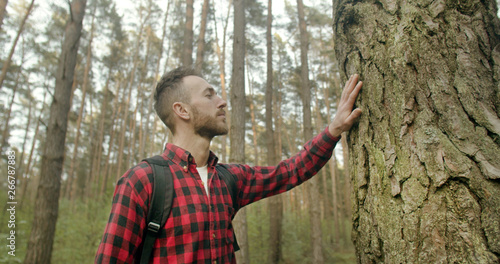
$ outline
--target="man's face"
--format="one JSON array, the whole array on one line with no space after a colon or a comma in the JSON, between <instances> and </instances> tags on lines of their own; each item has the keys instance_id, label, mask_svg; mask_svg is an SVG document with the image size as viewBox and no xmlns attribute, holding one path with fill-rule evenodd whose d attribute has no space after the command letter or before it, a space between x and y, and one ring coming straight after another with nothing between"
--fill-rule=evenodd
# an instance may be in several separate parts
<instances>
[{"instance_id":1,"label":"man's face","mask_svg":"<svg viewBox=\"0 0 500 264\"><path fill-rule=\"evenodd\" d=\"M226 117L224 109L227 105L225 101L217 95L213 87L207 83L204 79L196 76L188 76L183 79L185 89L191 96L191 100L190 105L192 109L192 114L194 129L196 134L211 139L215 136L220 135L224 135L228 133L228 127L226 121Z\"/></svg>"}]
</instances>

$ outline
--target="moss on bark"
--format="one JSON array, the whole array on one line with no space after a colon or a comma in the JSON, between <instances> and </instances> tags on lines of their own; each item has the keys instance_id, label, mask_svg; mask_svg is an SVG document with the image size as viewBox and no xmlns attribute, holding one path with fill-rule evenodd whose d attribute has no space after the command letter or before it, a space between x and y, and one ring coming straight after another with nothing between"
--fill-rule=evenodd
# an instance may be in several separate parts
<instances>
[{"instance_id":1,"label":"moss on bark","mask_svg":"<svg viewBox=\"0 0 500 264\"><path fill-rule=\"evenodd\" d=\"M345 80L349 74L360 73L365 84L357 103L364 111L359 124L348 136L353 188L353 238L360 263L496 263L500 260L500 51L500 22L496 14L496 3L492 0L449 1L441 0L412 1L399 0L354 1L334 1L334 30L336 42L336 55Z\"/></svg>"}]
</instances>

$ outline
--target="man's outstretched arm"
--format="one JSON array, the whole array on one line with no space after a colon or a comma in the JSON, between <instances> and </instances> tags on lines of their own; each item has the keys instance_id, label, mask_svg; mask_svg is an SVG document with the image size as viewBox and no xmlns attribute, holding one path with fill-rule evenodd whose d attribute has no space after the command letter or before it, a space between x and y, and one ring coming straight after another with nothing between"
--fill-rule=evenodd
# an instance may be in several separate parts
<instances>
[{"instance_id":1,"label":"man's outstretched arm","mask_svg":"<svg viewBox=\"0 0 500 264\"><path fill-rule=\"evenodd\" d=\"M362 112L360 108L353 109L355 101L358 95L363 84L362 82L358 82L359 75L355 74L350 77L350 78L345 85L344 89L342 93L337 112L333 120L329 125L328 129L331 135L337 138L344 132L349 130L358 119Z\"/></svg>"}]
</instances>

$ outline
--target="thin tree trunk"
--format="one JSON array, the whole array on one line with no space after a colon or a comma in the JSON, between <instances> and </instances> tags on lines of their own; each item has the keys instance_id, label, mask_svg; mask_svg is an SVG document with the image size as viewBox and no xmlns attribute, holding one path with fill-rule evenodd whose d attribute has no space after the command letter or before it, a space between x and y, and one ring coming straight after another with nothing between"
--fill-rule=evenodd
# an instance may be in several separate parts
<instances>
[{"instance_id":1,"label":"thin tree trunk","mask_svg":"<svg viewBox=\"0 0 500 264\"><path fill-rule=\"evenodd\" d=\"M410 0L388 3L334 1L336 52L344 81L349 74L359 73L365 83L357 104L363 111L359 124L352 129L346 138L349 148L351 175L353 187L353 238L359 263L500 263L500 100L498 96L500 77L500 22L495 1L470 0L462 2L435 1L426 6Z\"/></svg>"},{"instance_id":2,"label":"thin tree trunk","mask_svg":"<svg viewBox=\"0 0 500 264\"><path fill-rule=\"evenodd\" d=\"M130 77L128 83L126 84L128 93L128 96L123 108L123 114L122 118L121 131L119 137L119 145L115 178L118 179L122 175L123 171L122 167L125 144L125 136L127 129L127 122L130 115L129 110L132 92L132 87L134 82L135 76L136 71L139 63L139 50L141 46L143 32L145 25L149 18L151 13L151 6L148 6L147 14L144 18L141 11L139 11L141 23L139 27L139 33L137 37L135 50L134 53L133 65L130 73Z\"/></svg>"},{"instance_id":3,"label":"thin tree trunk","mask_svg":"<svg viewBox=\"0 0 500 264\"><path fill-rule=\"evenodd\" d=\"M69 183L67 187L67 197L73 201L76 198L77 194L82 194L77 190L82 190L86 186L81 186L79 182L74 180L74 173L78 158L77 156L79 144L81 124L82 123L86 97L88 84L89 82L90 71L92 64L92 45L94 36L95 22L95 17L97 5L94 4L91 23L90 37L87 49L86 60L83 77L84 77L82 87L82 95L76 127L76 133L73 144L73 149L71 161L70 166L68 173L68 179Z\"/></svg>"},{"instance_id":4,"label":"thin tree trunk","mask_svg":"<svg viewBox=\"0 0 500 264\"><path fill-rule=\"evenodd\" d=\"M5 18L6 9L8 2L8 0L0 0L0 31L2 28L3 22L4 16Z\"/></svg>"},{"instance_id":5,"label":"thin tree trunk","mask_svg":"<svg viewBox=\"0 0 500 264\"><path fill-rule=\"evenodd\" d=\"M50 263L57 219L61 181L61 176L64 159L64 150L68 118L68 114L70 110L70 100L78 47L82 29L82 23L85 12L86 0L73 0L70 5L70 15L69 20L66 26L65 37L56 77L56 82L53 100L50 111L50 116L47 131L44 151L42 156L41 173L40 183L38 187L34 213L34 220L27 248L27 254L23 263L29 264L33 263L48 264Z\"/></svg>"},{"instance_id":6,"label":"thin tree trunk","mask_svg":"<svg viewBox=\"0 0 500 264\"><path fill-rule=\"evenodd\" d=\"M101 105L99 122L98 131L98 135L97 146L93 155L94 162L90 173L91 177L96 179L100 178L96 175L100 174L101 168L101 164L103 152L104 136L104 131L105 119L108 106L108 100L110 92L108 89L111 78L112 67L110 65L108 72L108 76L105 85L103 89L104 97ZM99 186L99 183L96 184ZM99 194L100 196L100 191Z\"/></svg>"},{"instance_id":7,"label":"thin tree trunk","mask_svg":"<svg viewBox=\"0 0 500 264\"><path fill-rule=\"evenodd\" d=\"M253 84L253 79L251 76L249 66L248 58L248 54L247 53L246 59L247 77L249 85L249 99L250 105L249 103L251 121L252 127L253 153L254 151L254 164L256 165L260 165L259 156L258 145L257 140L258 136L257 127L257 122L255 116L255 111L254 98L253 87L252 82Z\"/></svg>"},{"instance_id":8,"label":"thin tree trunk","mask_svg":"<svg viewBox=\"0 0 500 264\"><path fill-rule=\"evenodd\" d=\"M231 87L230 100L232 111L230 128L231 132L230 139L230 146L231 154L229 159L230 163L245 163L245 107L246 103L245 94L245 56L246 52L245 43L245 7L244 0L236 0L234 3L234 29L233 52L233 66L231 82ZM238 214L234 220L234 227L241 250L236 253L237 262L243 264L249 264L249 249L246 216L246 208L239 210Z\"/></svg>"},{"instance_id":9,"label":"thin tree trunk","mask_svg":"<svg viewBox=\"0 0 500 264\"><path fill-rule=\"evenodd\" d=\"M6 77L8 69L10 66L12 59L14 53L17 45L17 43L24 29L24 26L28 18L29 17L34 6L34 0L32 0L28 8L25 13L25 15L20 25L13 43L8 56L6 60L4 62L0 76L0 90L3 86L3 83ZM7 2L5 2L6 6ZM3 18L2 16L2 20L3 22Z\"/></svg>"},{"instance_id":10,"label":"thin tree trunk","mask_svg":"<svg viewBox=\"0 0 500 264\"><path fill-rule=\"evenodd\" d=\"M265 106L266 110L265 118L266 126L266 136L267 140L266 144L267 150L267 158L269 165L273 166L277 165L278 160L276 154L276 148L274 131L273 126L273 78L272 55L272 0L268 0L266 40L267 59L266 76ZM269 198L268 203L270 226L270 230L268 263L279 263L282 258L281 249L281 235L282 227L283 209L282 196L280 195Z\"/></svg>"},{"instance_id":11,"label":"thin tree trunk","mask_svg":"<svg viewBox=\"0 0 500 264\"><path fill-rule=\"evenodd\" d=\"M320 205L320 211L321 219L326 219L324 217L328 215L325 211L328 206L327 191L327 186L326 182L327 178L327 173L325 168L320 170L321 174L320 179L317 179L318 183L321 179L321 186L320 186L322 197L321 195L319 200ZM315 119L315 123L317 131L321 131L325 128L323 119L321 115L319 101L318 97L319 92L319 88L315 88L313 92L314 92L314 112L316 117ZM314 80L318 79L316 75L314 69L311 73Z\"/></svg>"},{"instance_id":12,"label":"thin tree trunk","mask_svg":"<svg viewBox=\"0 0 500 264\"><path fill-rule=\"evenodd\" d=\"M337 162L335 154L335 149L329 163L331 181L332 199L333 230L333 244L334 248L338 248L340 240L341 229L340 224L339 206L338 196L339 196L338 192L337 169ZM329 87L323 87L327 116L327 120L333 120L331 113L330 100ZM322 74L325 74L323 63L320 68ZM350 189L345 191L346 192L350 192ZM343 169L345 170L346 165Z\"/></svg>"},{"instance_id":13,"label":"thin tree trunk","mask_svg":"<svg viewBox=\"0 0 500 264\"><path fill-rule=\"evenodd\" d=\"M17 72L16 79L13 89L12 94L12 95L6 115L7 115L4 122L5 122L2 132L1 145L0 150L3 150L4 148L7 144L7 140L9 136L9 125L11 117L12 111L12 109L14 105L14 101L16 97L17 90L19 86L19 80L21 75L22 65L20 66Z\"/></svg>"},{"instance_id":14,"label":"thin tree trunk","mask_svg":"<svg viewBox=\"0 0 500 264\"><path fill-rule=\"evenodd\" d=\"M307 55L309 42L308 34L304 17L304 8L302 0L297 0L297 5L299 21L300 37L301 63L301 76L303 111L304 137L306 141L312 139L313 131L311 119L311 88L309 82L308 56ZM321 264L324 262L322 246L322 242L321 221L319 204L315 201L319 201L319 189L318 178L316 176L310 180L308 185L306 185L309 189L311 229L312 257L312 262L316 264Z\"/></svg>"},{"instance_id":15,"label":"thin tree trunk","mask_svg":"<svg viewBox=\"0 0 500 264\"><path fill-rule=\"evenodd\" d=\"M159 79L160 66L160 62L163 56L163 51L164 41L166 37L166 31L171 1L168 1L163 24L163 30L161 43L160 50L160 55L158 59L155 74L156 79ZM149 141L150 145L149 152L148 156L152 156L154 151L156 135L159 118L154 114L153 121L153 132L149 134L149 121L146 125L146 134L151 135L151 139ZM153 112L153 104L154 92L153 90L150 96L149 112L149 116L151 116ZM167 58L166 62L168 62L169 52L169 48L167 51ZM170 45L170 39L169 42Z\"/></svg>"},{"instance_id":16,"label":"thin tree trunk","mask_svg":"<svg viewBox=\"0 0 500 264\"><path fill-rule=\"evenodd\" d=\"M205 47L205 35L207 23L207 19L209 7L209 0L204 0L202 9L202 13L200 29L197 46L197 53L195 67L197 71L201 72L203 64L204 59Z\"/></svg>"},{"instance_id":17,"label":"thin tree trunk","mask_svg":"<svg viewBox=\"0 0 500 264\"><path fill-rule=\"evenodd\" d=\"M216 51L219 64L221 87L221 92L222 98L226 101L228 101L225 77L225 68L226 46L226 35L232 3L232 0L229 0L227 13L225 23L223 27L223 32L222 41L223 39L222 51L219 43L217 25L217 20L218 19L214 18L215 28L214 26L216 45ZM227 136L222 136L221 151L221 161L225 162L227 160L226 155L227 157ZM230 122L231 118L230 116L231 112L227 112L228 117L227 118L229 127L231 126ZM229 131L230 136L231 131Z\"/></svg>"},{"instance_id":18,"label":"thin tree trunk","mask_svg":"<svg viewBox=\"0 0 500 264\"><path fill-rule=\"evenodd\" d=\"M116 91L113 106L113 111L111 119L111 133L108 147L105 159L105 166L103 170L104 174L103 181L101 186L100 197L103 196L107 188L109 176L111 175L110 156L113 149L115 138L116 133L116 129L114 128L115 122L116 117L119 116L122 105L119 100L120 88L121 84L119 81L116 85Z\"/></svg>"},{"instance_id":19,"label":"thin tree trunk","mask_svg":"<svg viewBox=\"0 0 500 264\"><path fill-rule=\"evenodd\" d=\"M184 33L184 38L183 61L183 65L186 66L192 66L193 62L192 54L193 52L193 38L194 10L194 0L186 0L186 19Z\"/></svg>"},{"instance_id":20,"label":"thin tree trunk","mask_svg":"<svg viewBox=\"0 0 500 264\"><path fill-rule=\"evenodd\" d=\"M128 85L128 95L125 103L123 108L123 112L121 120L121 125L119 126L120 130L119 139L119 145L117 158L116 161L115 178L117 181L122 174L123 174L123 170L122 166L124 157L125 139L127 130L130 130L129 126L127 126L128 119L131 114L129 113L129 109L132 91L132 85Z\"/></svg>"},{"instance_id":21,"label":"thin tree trunk","mask_svg":"<svg viewBox=\"0 0 500 264\"><path fill-rule=\"evenodd\" d=\"M78 180L84 188L82 188L82 198L86 203L93 195L92 191L94 188L95 180L89 169L86 173L78 174L77 178ZM94 120L93 93L89 93L89 103L90 101L89 110L89 138L93 139L96 138L94 132L95 134L94 125ZM91 140L90 145L87 146L86 151L86 155L90 156L94 153L97 146L95 140ZM90 158L89 160L91 169L93 166L94 159Z\"/></svg>"},{"instance_id":22,"label":"thin tree trunk","mask_svg":"<svg viewBox=\"0 0 500 264\"><path fill-rule=\"evenodd\" d=\"M37 139L39 130L39 125L40 127L42 113L44 112L45 106L45 101L47 93L46 91L43 98L42 105L42 106L39 112L40 113L37 119L37 122L33 139L30 150L30 154L29 155L28 160L25 171L22 175L21 184L20 195L21 193L20 198L19 200L20 202L19 206L21 209L23 205L25 200L25 195L27 191L27 187L29 182L32 180L29 175L32 175L28 172L30 172L32 164L33 156L35 149Z\"/></svg>"},{"instance_id":23,"label":"thin tree trunk","mask_svg":"<svg viewBox=\"0 0 500 264\"><path fill-rule=\"evenodd\" d=\"M324 168L319 172L321 172L321 176L320 177L322 182L320 187L321 187L322 198L321 196L320 198L321 212L321 219L325 219L325 215L329 215L325 212L327 207L329 206L327 196L328 198L327 185L326 181L327 179L327 172L325 168ZM317 131L321 131L325 128L324 125L320 111L319 106L320 108L317 93L318 91L316 90L314 111L316 116L316 127Z\"/></svg>"},{"instance_id":24,"label":"thin tree trunk","mask_svg":"<svg viewBox=\"0 0 500 264\"><path fill-rule=\"evenodd\" d=\"M18 175L21 175L21 178L16 179L22 182L22 176L24 173L23 171L25 162L24 164L25 147L28 140L29 129L31 125L32 113L32 108L33 99L32 97L30 83L28 83L27 86L27 95L29 102L28 109L28 113L26 126L25 133L22 146L21 149L20 162L18 170ZM28 74L28 80L30 79Z\"/></svg>"},{"instance_id":25,"label":"thin tree trunk","mask_svg":"<svg viewBox=\"0 0 500 264\"><path fill-rule=\"evenodd\" d=\"M137 90L137 94L136 107L134 111L133 118L131 118L132 127L133 135L132 140L130 140L129 149L129 163L135 163L136 153L142 153L141 145L143 133L143 123L144 109L143 105L145 100L144 91L143 87L144 79L147 76L148 66L145 62L141 70L141 75L138 86ZM149 59L151 47L151 42L149 37L148 38L146 51L146 55L144 61L147 62ZM136 145L137 147L136 141L137 131L139 131L139 139L138 137L139 145L139 152L136 151ZM140 118L139 128L136 129L137 122L136 118L138 110L140 110L139 114ZM147 35L149 36L151 34L150 29L147 29Z\"/></svg>"}]
</instances>

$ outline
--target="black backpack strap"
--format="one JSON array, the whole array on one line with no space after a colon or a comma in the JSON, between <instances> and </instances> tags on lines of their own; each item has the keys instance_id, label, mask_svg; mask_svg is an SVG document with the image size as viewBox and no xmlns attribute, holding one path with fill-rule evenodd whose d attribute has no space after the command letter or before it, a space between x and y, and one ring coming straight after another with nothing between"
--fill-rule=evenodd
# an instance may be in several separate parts
<instances>
[{"instance_id":1,"label":"black backpack strap","mask_svg":"<svg viewBox=\"0 0 500 264\"><path fill-rule=\"evenodd\" d=\"M168 216L170 214L174 190L172 177L168 167L168 162L158 155L144 160L151 166L154 180L153 185L153 191L146 221L147 227L145 234L140 261L140 264L147 264L150 259L155 240L157 239L159 232L165 223Z\"/></svg>"},{"instance_id":2,"label":"black backpack strap","mask_svg":"<svg viewBox=\"0 0 500 264\"><path fill-rule=\"evenodd\" d=\"M237 201L237 195L238 191L235 176L223 165L217 165L216 168L218 174L221 178L226 184L228 188L229 193L232 199L233 204L233 208L237 211L239 210L239 206ZM233 233L233 247L235 251L241 250L236 239L236 236L234 230ZM234 218L234 214L233 217L231 218Z\"/></svg>"}]
</instances>

